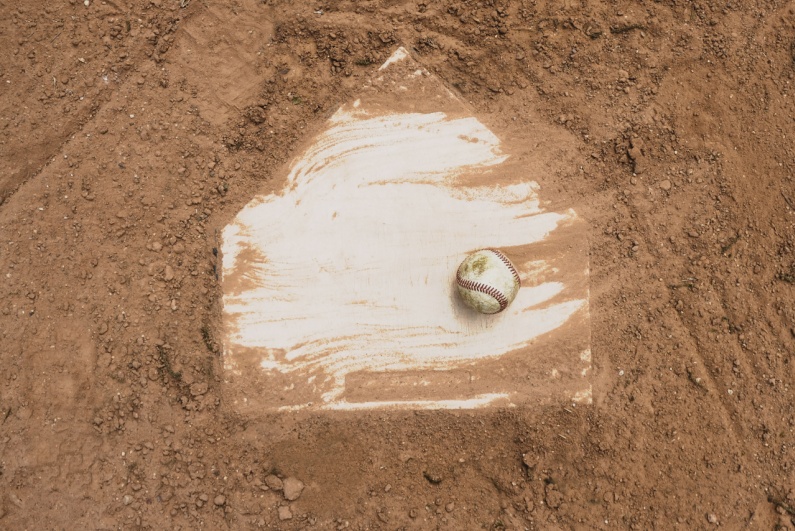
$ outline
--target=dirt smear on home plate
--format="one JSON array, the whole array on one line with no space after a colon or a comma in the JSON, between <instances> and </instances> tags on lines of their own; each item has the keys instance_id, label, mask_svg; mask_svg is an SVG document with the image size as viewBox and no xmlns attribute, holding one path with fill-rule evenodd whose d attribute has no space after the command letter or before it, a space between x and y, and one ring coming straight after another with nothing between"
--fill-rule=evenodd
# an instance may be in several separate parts
<instances>
[{"instance_id":1,"label":"dirt smear on home plate","mask_svg":"<svg viewBox=\"0 0 795 531\"><path fill-rule=\"evenodd\" d=\"M0 5L0 397L0 528L191 529L449 529L706 528L793 529L793 353L795 349L795 186L792 179L795 6L790 2L721 3L709 2L350 2L302 4L236 1L220 7L194 0L33 2ZM593 405L553 402L542 407L450 412L339 412L276 414L252 420L229 404L222 389L219 233L254 196L282 189L286 165L399 46L446 84L512 152L526 152L524 163L539 168L538 184L564 205L581 205L590 243Z\"/></svg>"}]
</instances>

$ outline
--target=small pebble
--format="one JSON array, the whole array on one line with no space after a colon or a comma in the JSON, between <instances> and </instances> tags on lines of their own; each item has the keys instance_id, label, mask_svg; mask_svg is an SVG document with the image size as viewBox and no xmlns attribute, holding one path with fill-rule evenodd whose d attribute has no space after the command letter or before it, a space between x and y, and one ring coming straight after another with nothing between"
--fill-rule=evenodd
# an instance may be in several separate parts
<instances>
[{"instance_id":1,"label":"small pebble","mask_svg":"<svg viewBox=\"0 0 795 531\"><path fill-rule=\"evenodd\" d=\"M217 495L214 499L214 504L217 506L222 506L225 504L226 500L225 496L221 495Z\"/></svg>"},{"instance_id":2,"label":"small pebble","mask_svg":"<svg viewBox=\"0 0 795 531\"><path fill-rule=\"evenodd\" d=\"M669 191L672 187L672 184L670 180L666 179L666 180L661 181L659 185L661 189L665 191Z\"/></svg>"},{"instance_id":3,"label":"small pebble","mask_svg":"<svg viewBox=\"0 0 795 531\"><path fill-rule=\"evenodd\" d=\"M718 520L717 516L713 513L708 513L706 517L707 517L708 522L712 524L716 524L718 521Z\"/></svg>"}]
</instances>

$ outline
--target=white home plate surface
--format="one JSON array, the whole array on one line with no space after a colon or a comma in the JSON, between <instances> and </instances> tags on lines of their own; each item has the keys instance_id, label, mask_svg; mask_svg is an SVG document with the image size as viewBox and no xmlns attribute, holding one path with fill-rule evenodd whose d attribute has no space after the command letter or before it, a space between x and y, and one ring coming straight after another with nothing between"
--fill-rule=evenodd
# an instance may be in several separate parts
<instances>
[{"instance_id":1,"label":"white home plate surface","mask_svg":"<svg viewBox=\"0 0 795 531\"><path fill-rule=\"evenodd\" d=\"M400 49L386 62L356 100L340 108L289 169L284 188L278 193L255 197L223 231L223 294L224 357L228 389L240 408L265 412L288 409L463 408L533 404L555 399L590 402L590 324L588 300L588 257L585 225L572 210L548 211L531 167L524 167L502 150L500 140L465 108L460 100ZM462 304L454 282L458 265L469 253L482 248L499 248L509 257L519 271L523 283L514 302L503 313L481 316Z\"/></svg>"}]
</instances>

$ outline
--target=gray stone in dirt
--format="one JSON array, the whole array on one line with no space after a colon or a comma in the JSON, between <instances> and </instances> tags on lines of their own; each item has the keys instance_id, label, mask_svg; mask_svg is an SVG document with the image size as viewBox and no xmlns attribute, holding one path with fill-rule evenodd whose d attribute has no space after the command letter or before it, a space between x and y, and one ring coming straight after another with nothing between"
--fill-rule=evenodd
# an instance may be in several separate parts
<instances>
[{"instance_id":1,"label":"gray stone in dirt","mask_svg":"<svg viewBox=\"0 0 795 531\"><path fill-rule=\"evenodd\" d=\"M133 500L133 497L130 495L125 495L122 499L123 504L126 506L131 504Z\"/></svg>"},{"instance_id":2,"label":"gray stone in dirt","mask_svg":"<svg viewBox=\"0 0 795 531\"><path fill-rule=\"evenodd\" d=\"M291 510L289 506L280 506L278 509L278 516L281 521L289 520L293 518L293 516Z\"/></svg>"},{"instance_id":3,"label":"gray stone in dirt","mask_svg":"<svg viewBox=\"0 0 795 531\"><path fill-rule=\"evenodd\" d=\"M296 478L292 477L287 477L283 482L283 493L286 500L292 501L297 500L300 496L304 488L304 484Z\"/></svg>"},{"instance_id":4,"label":"gray stone in dirt","mask_svg":"<svg viewBox=\"0 0 795 531\"><path fill-rule=\"evenodd\" d=\"M270 489L274 490L279 491L283 489L283 483L281 479L276 476L272 474L265 477L265 483Z\"/></svg>"},{"instance_id":5,"label":"gray stone in dirt","mask_svg":"<svg viewBox=\"0 0 795 531\"><path fill-rule=\"evenodd\" d=\"M718 520L717 516L713 513L708 513L706 516L707 519L710 524L717 524Z\"/></svg>"},{"instance_id":6,"label":"gray stone in dirt","mask_svg":"<svg viewBox=\"0 0 795 531\"><path fill-rule=\"evenodd\" d=\"M222 506L226 503L226 499L225 496L221 495L217 495L214 499L214 504L217 506Z\"/></svg>"}]
</instances>

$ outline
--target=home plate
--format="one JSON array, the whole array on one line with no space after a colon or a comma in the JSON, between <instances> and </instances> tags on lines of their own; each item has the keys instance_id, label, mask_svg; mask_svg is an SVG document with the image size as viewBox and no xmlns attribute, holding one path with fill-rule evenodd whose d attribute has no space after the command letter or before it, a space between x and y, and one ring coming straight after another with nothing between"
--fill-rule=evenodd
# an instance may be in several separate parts
<instances>
[{"instance_id":1,"label":"home plate","mask_svg":"<svg viewBox=\"0 0 795 531\"><path fill-rule=\"evenodd\" d=\"M587 244L585 224L571 208L548 209L549 199L532 179L539 169L520 162L529 158L503 151L499 138L470 113L463 103L401 48L381 67L356 100L342 106L290 166L282 191L255 197L224 230L222 274L225 382L231 397L241 409L266 412L297 409L340 410L391 408L422 409L505 407L560 400L589 403L592 395L588 375L591 366ZM520 272L521 286L514 302L499 314L481 315L462 304L455 285L456 268L467 255L482 248L499 248Z\"/></svg>"}]
</instances>

